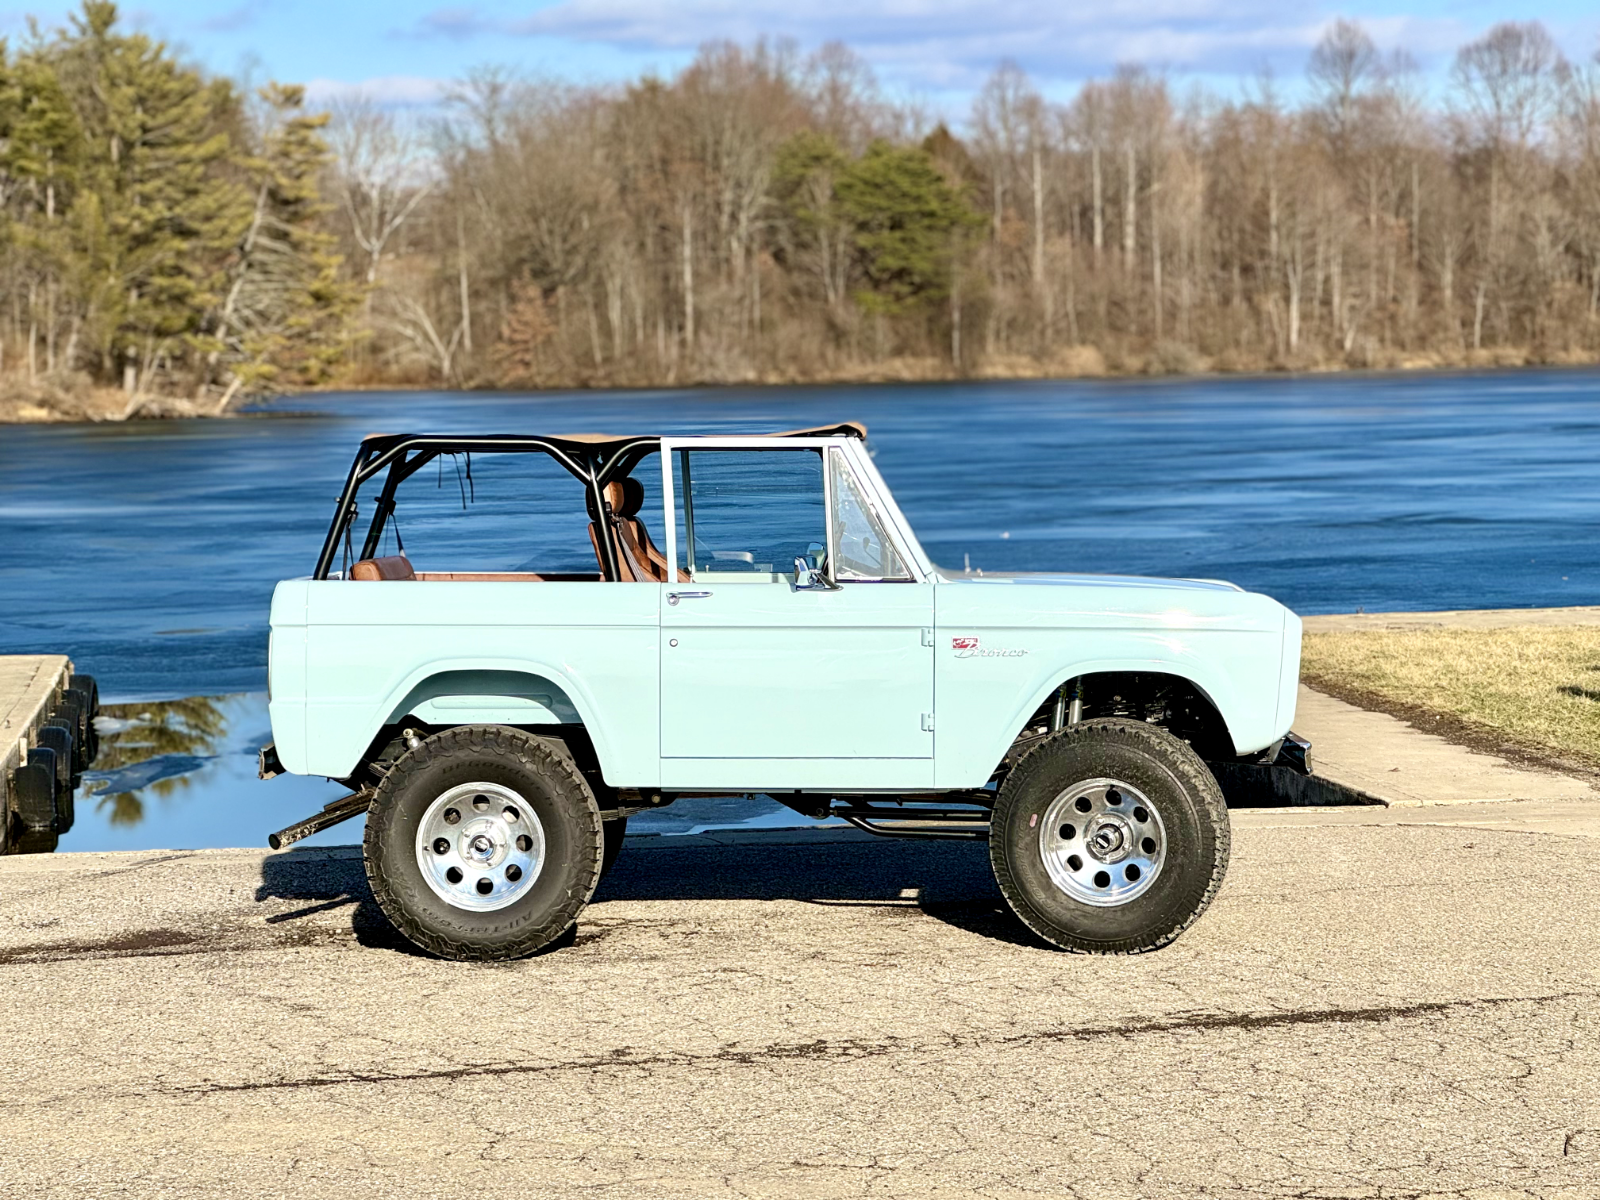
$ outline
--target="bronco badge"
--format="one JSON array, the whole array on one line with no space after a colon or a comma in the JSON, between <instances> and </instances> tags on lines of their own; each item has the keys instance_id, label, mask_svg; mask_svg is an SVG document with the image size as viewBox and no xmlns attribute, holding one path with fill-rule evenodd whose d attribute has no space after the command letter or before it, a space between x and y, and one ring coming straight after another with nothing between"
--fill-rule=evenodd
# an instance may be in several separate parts
<instances>
[{"instance_id":1,"label":"bronco badge","mask_svg":"<svg viewBox=\"0 0 1600 1200\"><path fill-rule=\"evenodd\" d=\"M952 638L952 648L955 652L954 657L959 658L983 657L988 658L1011 658L1024 656L1029 652L1025 649L1009 648L981 648L977 636L957 636Z\"/></svg>"}]
</instances>

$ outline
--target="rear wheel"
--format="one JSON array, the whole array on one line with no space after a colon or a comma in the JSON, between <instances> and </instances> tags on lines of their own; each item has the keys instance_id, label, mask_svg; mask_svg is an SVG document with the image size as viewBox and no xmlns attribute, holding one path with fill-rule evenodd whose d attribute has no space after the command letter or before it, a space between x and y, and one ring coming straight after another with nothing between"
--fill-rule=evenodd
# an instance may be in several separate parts
<instances>
[{"instance_id":1,"label":"rear wheel","mask_svg":"<svg viewBox=\"0 0 1600 1200\"><path fill-rule=\"evenodd\" d=\"M401 758L380 784L366 825L365 856L368 878L379 905L397 928L416 944L443 957L462 960L492 960L524 957L550 944L573 924L599 879L602 851L602 824L593 795L564 748L513 729L494 726L460 726L435 735Z\"/></svg>"},{"instance_id":2,"label":"rear wheel","mask_svg":"<svg viewBox=\"0 0 1600 1200\"><path fill-rule=\"evenodd\" d=\"M1180 935L1206 909L1225 875L1231 844L1226 806L1213 775L1193 750L1167 732L1140 722L1107 719L1086 722L1061 732L1026 757L1010 775L996 802L989 846L996 878L1010 906L1030 928L1057 947L1081 952L1134 953L1160 948Z\"/></svg>"}]
</instances>

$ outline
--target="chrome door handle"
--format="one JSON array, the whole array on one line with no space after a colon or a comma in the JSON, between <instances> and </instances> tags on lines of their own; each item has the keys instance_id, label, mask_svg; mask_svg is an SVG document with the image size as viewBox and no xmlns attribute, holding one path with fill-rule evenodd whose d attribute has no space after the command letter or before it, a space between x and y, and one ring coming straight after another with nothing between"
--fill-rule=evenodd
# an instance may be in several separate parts
<instances>
[{"instance_id":1,"label":"chrome door handle","mask_svg":"<svg viewBox=\"0 0 1600 1200\"><path fill-rule=\"evenodd\" d=\"M672 591L667 594L667 603L674 606L678 604L681 599L709 598L713 593L709 591Z\"/></svg>"}]
</instances>

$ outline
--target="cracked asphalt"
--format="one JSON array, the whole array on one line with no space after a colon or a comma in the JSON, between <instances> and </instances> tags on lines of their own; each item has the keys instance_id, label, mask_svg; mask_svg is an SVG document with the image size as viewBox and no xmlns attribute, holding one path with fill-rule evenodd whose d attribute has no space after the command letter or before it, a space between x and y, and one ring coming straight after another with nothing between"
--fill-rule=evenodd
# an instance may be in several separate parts
<instances>
[{"instance_id":1,"label":"cracked asphalt","mask_svg":"<svg viewBox=\"0 0 1600 1200\"><path fill-rule=\"evenodd\" d=\"M443 963L410 951L374 908L354 852L177 852L0 859L0 1195L9 1196L1004 1197L1584 1198L1600 1197L1599 804L1541 819L1504 804L1479 821L1384 814L1237 814L1233 866L1213 909L1170 949L1137 958L1075 957L1043 948L1001 905L981 845L879 841L820 834L633 840L567 942L534 960L497 965Z\"/></svg>"}]
</instances>

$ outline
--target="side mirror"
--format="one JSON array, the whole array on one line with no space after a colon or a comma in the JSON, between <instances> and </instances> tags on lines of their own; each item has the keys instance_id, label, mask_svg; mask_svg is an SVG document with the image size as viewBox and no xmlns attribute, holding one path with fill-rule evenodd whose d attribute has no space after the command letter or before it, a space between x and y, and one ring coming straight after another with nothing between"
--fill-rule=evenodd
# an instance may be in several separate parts
<instances>
[{"instance_id":1,"label":"side mirror","mask_svg":"<svg viewBox=\"0 0 1600 1200\"><path fill-rule=\"evenodd\" d=\"M795 579L794 590L835 590L838 585L832 583L821 570L817 569L805 557L796 557L794 561Z\"/></svg>"}]
</instances>

